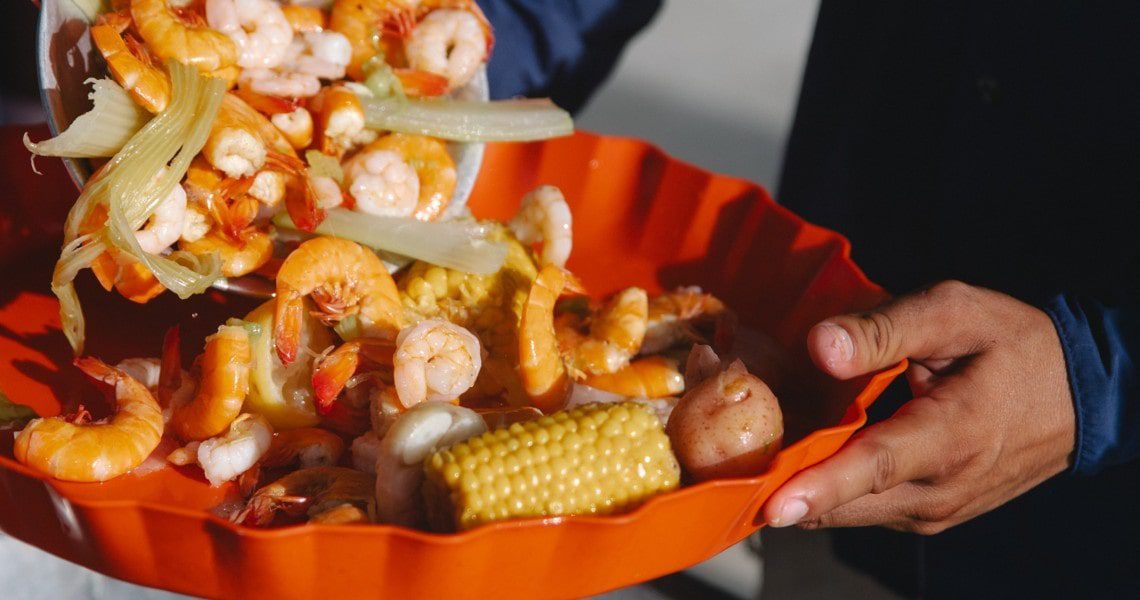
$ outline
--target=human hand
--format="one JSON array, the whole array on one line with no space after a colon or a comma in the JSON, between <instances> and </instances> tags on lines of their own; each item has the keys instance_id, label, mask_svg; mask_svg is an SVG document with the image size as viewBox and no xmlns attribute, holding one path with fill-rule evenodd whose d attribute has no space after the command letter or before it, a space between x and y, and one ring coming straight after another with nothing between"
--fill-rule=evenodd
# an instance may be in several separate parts
<instances>
[{"instance_id":1,"label":"human hand","mask_svg":"<svg viewBox=\"0 0 1140 600\"><path fill-rule=\"evenodd\" d=\"M911 360L907 375L914 397L887 420L860 431L834 456L794 476L770 497L762 511L771 526L799 525L807 529L875 525L930 535L994 509L1068 467L1075 442L1075 416L1062 349L1052 321L1044 312L1000 293L955 282L946 282L895 300L865 314L834 317L816 325L808 334L808 351L818 368L839 379L847 379L888 367L907 357Z\"/></svg>"}]
</instances>

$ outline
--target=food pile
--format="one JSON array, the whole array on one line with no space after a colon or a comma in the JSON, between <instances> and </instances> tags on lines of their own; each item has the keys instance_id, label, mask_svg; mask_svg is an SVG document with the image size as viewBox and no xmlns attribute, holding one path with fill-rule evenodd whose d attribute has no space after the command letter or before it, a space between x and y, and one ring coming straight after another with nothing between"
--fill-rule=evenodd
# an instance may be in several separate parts
<instances>
[{"instance_id":1,"label":"food pile","mask_svg":"<svg viewBox=\"0 0 1140 600\"><path fill-rule=\"evenodd\" d=\"M285 3L274 0L155 0L113 0L90 27L91 41L107 65L108 78L93 80L93 107L56 138L26 145L36 155L88 158L96 168L66 221L64 246L53 279L65 332L78 354L84 343L83 315L72 283L79 271L90 267L103 287L141 304L168 290L184 298L205 290L220 279L253 274L271 278L285 254L312 233L350 238L375 249L483 272L494 272L502 258L500 246L484 243L482 230L442 221L457 191L457 156L464 156L466 142L538 140L572 133L571 117L547 100L474 101L468 98L494 43L490 25L474 0L345 0Z\"/></svg>"},{"instance_id":2,"label":"food pile","mask_svg":"<svg viewBox=\"0 0 1140 600\"><path fill-rule=\"evenodd\" d=\"M140 302L165 289L198 292L218 274L259 272L272 279L276 297L219 325L193 361L184 360L178 326L169 329L159 357L126 359L113 366L87 356L74 363L112 397L113 413L98 421L82 409L68 416L27 419L13 449L18 461L57 479L99 483L133 471L153 456L201 474L212 486L231 485L243 499L232 519L254 527L299 523L384 523L448 532L513 518L620 513L689 482L759 474L780 448L784 428L776 396L737 359L737 319L720 300L694 287L652 295L634 286L597 301L565 266L574 245L570 206L559 189L542 185L526 195L512 221L436 220L448 200L446 149L438 139L359 128L347 136L321 114L336 97L346 98L353 114L377 98L399 103L460 88L490 50L490 30L475 4L458 0L404 4L363 0L333 1L331 13L264 0L211 0L175 10L163 0L132 0L91 29L126 48L117 54L95 39L119 82L99 81L95 94L117 89L157 115L123 141L88 184L72 213L70 236L54 278L67 333L80 353L83 323L71 282L80 268L90 267L104 285ZM158 18L181 37L164 47L148 34L148 18ZM201 209L202 238L185 240L189 213ZM380 249L415 259L392 275ZM291 135L289 125L313 116L314 136ZM447 61L425 60L442 43ZM370 89L371 96L340 80L344 75ZM273 203L258 195L268 189L282 191Z\"/></svg>"}]
</instances>

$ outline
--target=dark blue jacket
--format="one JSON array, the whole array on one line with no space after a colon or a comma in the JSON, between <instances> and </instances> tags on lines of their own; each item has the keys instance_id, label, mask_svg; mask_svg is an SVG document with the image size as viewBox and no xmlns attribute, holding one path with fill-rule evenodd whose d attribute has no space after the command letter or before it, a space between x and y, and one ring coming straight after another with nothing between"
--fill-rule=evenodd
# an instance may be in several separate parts
<instances>
[{"instance_id":1,"label":"dark blue jacket","mask_svg":"<svg viewBox=\"0 0 1140 600\"><path fill-rule=\"evenodd\" d=\"M1065 355L1079 425L1073 469L987 515L926 540L872 529L837 534L837 545L848 558L906 591L934 597L978 596L1135 595L1140 587L1140 388L1135 361L1140 351L1140 3L943 2L823 0L778 195L781 202L812 221L845 233L853 242L855 258L874 280L899 293L947 277L998 289L1041 307L1055 322ZM609 71L627 37L648 22L658 2L484 0L500 42L491 65L492 90L496 96L549 95L576 110ZM886 414L898 403L880 402Z\"/></svg>"}]
</instances>

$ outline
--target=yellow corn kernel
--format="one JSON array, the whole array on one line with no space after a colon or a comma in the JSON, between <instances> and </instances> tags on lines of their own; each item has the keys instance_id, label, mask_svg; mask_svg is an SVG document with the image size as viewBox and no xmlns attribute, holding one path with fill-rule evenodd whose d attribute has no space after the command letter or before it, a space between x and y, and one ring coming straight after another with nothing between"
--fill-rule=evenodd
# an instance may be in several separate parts
<instances>
[{"instance_id":1,"label":"yellow corn kernel","mask_svg":"<svg viewBox=\"0 0 1140 600\"><path fill-rule=\"evenodd\" d=\"M677 488L681 471L659 420L646 407L633 403L584 406L484 434L435 453L424 462L426 480L423 489L430 525L438 531L464 530L493 521L512 518L566 515L609 514L630 510L655 495Z\"/></svg>"}]
</instances>

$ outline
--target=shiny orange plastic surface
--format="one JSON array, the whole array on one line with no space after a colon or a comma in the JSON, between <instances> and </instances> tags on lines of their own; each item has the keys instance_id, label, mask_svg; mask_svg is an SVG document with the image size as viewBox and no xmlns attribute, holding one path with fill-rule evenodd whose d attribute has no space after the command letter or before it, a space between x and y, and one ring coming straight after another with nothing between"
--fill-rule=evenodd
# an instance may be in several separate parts
<instances>
[{"instance_id":1,"label":"shiny orange plastic surface","mask_svg":"<svg viewBox=\"0 0 1140 600\"><path fill-rule=\"evenodd\" d=\"M775 203L756 184L713 174L670 158L644 142L579 133L572 137L536 144L491 145L470 205L478 217L509 219L524 193L541 182L561 186L574 211L574 251L569 266L596 296L635 284L653 291L694 283L724 298L748 324L771 334L790 357L791 368L781 396L787 427L786 447L766 472L753 478L705 482L656 498L629 514L600 518L577 517L503 522L450 536L384 526L297 526L266 531L240 527L214 515L212 509L232 496L231 488L211 489L196 469L167 467L143 475L131 474L103 484L72 484L47 480L11 459L11 435L0 435L0 529L63 558L124 580L198 596L303 598L320 597L578 597L640 582L696 564L750 534L763 524L759 508L772 491L796 472L833 454L866 419L865 409L906 365L870 377L843 383L827 380L811 368L803 351L806 330L818 320L835 313L870 308L886 297L850 260L848 243L838 234L807 224ZM99 405L98 394L71 365L66 341L58 328L57 305L47 288L54 249L6 265L0 290L0 387L15 401L31 405L42 414L56 414L80 403ZM80 290L88 316L89 352L112 362L128 356L157 356L165 327L181 322L187 354L227 316L247 312L256 302L211 292L182 303L166 295L141 308L103 292L84 274Z\"/></svg>"}]
</instances>

